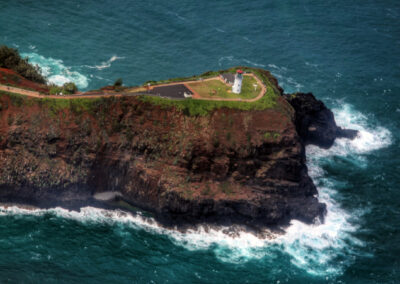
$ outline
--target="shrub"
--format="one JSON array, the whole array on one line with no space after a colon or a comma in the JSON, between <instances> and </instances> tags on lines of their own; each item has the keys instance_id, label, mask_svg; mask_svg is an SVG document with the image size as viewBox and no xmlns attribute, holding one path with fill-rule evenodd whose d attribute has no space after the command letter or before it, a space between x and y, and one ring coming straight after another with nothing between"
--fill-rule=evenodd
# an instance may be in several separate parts
<instances>
[{"instance_id":1,"label":"shrub","mask_svg":"<svg viewBox=\"0 0 400 284\"><path fill-rule=\"evenodd\" d=\"M122 78L118 78L114 83L115 88L116 87L119 87L123 85L123 79Z\"/></svg>"},{"instance_id":2,"label":"shrub","mask_svg":"<svg viewBox=\"0 0 400 284\"><path fill-rule=\"evenodd\" d=\"M63 93L66 94L75 94L78 90L77 86L72 82L68 82L63 85Z\"/></svg>"},{"instance_id":3,"label":"shrub","mask_svg":"<svg viewBox=\"0 0 400 284\"><path fill-rule=\"evenodd\" d=\"M63 92L63 88L59 86L57 86L53 84L51 85L50 86L50 92L49 90L50 95L55 95Z\"/></svg>"},{"instance_id":4,"label":"shrub","mask_svg":"<svg viewBox=\"0 0 400 284\"><path fill-rule=\"evenodd\" d=\"M21 58L17 50L3 45L0 48L0 67L5 68L11 69L27 79L42 84L46 83L46 79L41 75L40 71L41 71L39 66L34 66L30 64L28 58L25 59Z\"/></svg>"},{"instance_id":5,"label":"shrub","mask_svg":"<svg viewBox=\"0 0 400 284\"><path fill-rule=\"evenodd\" d=\"M59 86L52 84L51 86L50 84L50 89L49 93L52 95L55 95L60 93L65 94L75 94L78 90L77 86L73 83L71 82L67 82L69 83L65 83L63 86Z\"/></svg>"}]
</instances>

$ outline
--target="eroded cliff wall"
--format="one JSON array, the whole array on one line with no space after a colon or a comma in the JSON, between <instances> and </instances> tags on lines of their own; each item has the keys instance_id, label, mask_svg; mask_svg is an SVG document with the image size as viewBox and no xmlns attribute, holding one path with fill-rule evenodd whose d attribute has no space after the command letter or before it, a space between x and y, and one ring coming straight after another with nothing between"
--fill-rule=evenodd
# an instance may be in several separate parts
<instances>
[{"instance_id":1,"label":"eroded cliff wall","mask_svg":"<svg viewBox=\"0 0 400 284\"><path fill-rule=\"evenodd\" d=\"M136 97L97 99L90 102L86 100L39 100L13 95L1 94L0 99L0 197L1 201L16 200L45 206L84 202L97 192L108 191L120 191L128 202L143 209L153 212L158 219L167 223L194 223L198 222L235 223L254 225L270 225L287 223L292 217L310 222L316 217L321 216L326 208L316 198L317 192L306 171L304 149L294 125L294 110L283 98L279 98L276 108L259 111L245 111L230 109L217 109L204 116L190 116L172 107L163 107L144 102Z\"/></svg>"}]
</instances>

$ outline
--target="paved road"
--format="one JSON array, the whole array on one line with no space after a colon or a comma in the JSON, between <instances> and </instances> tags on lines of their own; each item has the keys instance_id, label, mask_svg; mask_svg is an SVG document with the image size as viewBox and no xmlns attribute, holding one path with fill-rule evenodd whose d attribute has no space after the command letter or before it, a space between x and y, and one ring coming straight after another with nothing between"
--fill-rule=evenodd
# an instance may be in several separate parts
<instances>
[{"instance_id":1,"label":"paved road","mask_svg":"<svg viewBox=\"0 0 400 284\"><path fill-rule=\"evenodd\" d=\"M98 94L83 93L79 93L72 95L45 95L38 92L0 84L0 90L13 93L24 95L31 97L42 98L67 99L86 98L114 97L130 96L135 95L141 95L146 93L138 93L137 90L143 90L143 87L137 88L127 89L126 91L118 93L114 92ZM174 82L165 84L155 85L151 86L150 89L157 87L174 85L179 84L183 84L189 89L193 92L193 99L209 100L218 101L232 101L253 102L258 100L265 94L266 90L266 86L253 74L243 74L246 76L252 76L258 82L261 87L260 94L256 97L251 99L231 98L203 98L187 84L200 82L197 80L178 82ZM220 76L217 76L201 80L204 81L217 80L221 80L225 85L225 83Z\"/></svg>"},{"instance_id":2,"label":"paved road","mask_svg":"<svg viewBox=\"0 0 400 284\"><path fill-rule=\"evenodd\" d=\"M206 100L221 101L234 101L249 102L253 102L258 100L262 98L266 91L266 86L260 81L258 77L253 74L244 74L244 76L252 76L257 82L261 87L261 89L257 97L251 99L233 98L206 98L202 97L196 92L186 84L190 82L184 82L187 87L192 91L194 95L193 96L194 99ZM218 79L224 83L225 84L226 84L223 79L219 76L203 80L205 81L208 80L213 80ZM199 82L197 81L191 81L194 82Z\"/></svg>"}]
</instances>

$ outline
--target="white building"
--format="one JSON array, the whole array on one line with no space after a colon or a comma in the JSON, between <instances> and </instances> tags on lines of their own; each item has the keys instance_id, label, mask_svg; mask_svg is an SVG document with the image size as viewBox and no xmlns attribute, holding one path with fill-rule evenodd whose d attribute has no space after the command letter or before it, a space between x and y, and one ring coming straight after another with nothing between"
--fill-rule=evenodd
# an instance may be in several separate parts
<instances>
[{"instance_id":1,"label":"white building","mask_svg":"<svg viewBox=\"0 0 400 284\"><path fill-rule=\"evenodd\" d=\"M232 92L238 94L241 92L242 83L243 77L243 71L239 69L238 69L236 73L234 83L232 87Z\"/></svg>"}]
</instances>

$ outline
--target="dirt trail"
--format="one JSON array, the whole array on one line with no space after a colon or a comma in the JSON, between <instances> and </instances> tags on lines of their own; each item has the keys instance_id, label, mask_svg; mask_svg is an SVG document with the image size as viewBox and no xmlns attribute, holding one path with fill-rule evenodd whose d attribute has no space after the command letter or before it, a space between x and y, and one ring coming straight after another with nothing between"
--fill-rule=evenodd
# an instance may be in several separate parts
<instances>
[{"instance_id":1,"label":"dirt trail","mask_svg":"<svg viewBox=\"0 0 400 284\"><path fill-rule=\"evenodd\" d=\"M244 76L252 76L257 82L261 87L261 89L257 97L251 99L233 98L205 98L200 96L200 95L187 85L188 83L197 82L199 81L184 82L185 86L189 88L193 93L193 98L196 99L203 100L224 101L234 101L249 102L253 102L258 100L262 98L266 91L266 87L258 78L258 77L253 74L244 74ZM221 81L225 84L226 84L223 79L219 76L203 80L205 81L218 79Z\"/></svg>"},{"instance_id":2,"label":"dirt trail","mask_svg":"<svg viewBox=\"0 0 400 284\"><path fill-rule=\"evenodd\" d=\"M140 93L133 93L139 90L139 88L128 89L124 92L118 93L107 93L97 94L83 93L79 93L72 95L45 95L38 92L0 84L0 90L8 92L13 93L24 95L31 97L40 98L67 99L86 98L115 97L138 95ZM187 84L199 82L199 80L186 81L180 82L175 82L150 86L150 89L157 87L174 85L178 84L182 84L184 85L193 92L193 99L203 100L224 101L232 101L253 102L258 100L263 97L266 91L266 86L253 74L243 74L246 76L252 76L257 82L261 87L260 94L256 97L251 99L231 98L203 98ZM226 84L219 75L218 76L204 79L201 81L219 80Z\"/></svg>"},{"instance_id":3,"label":"dirt trail","mask_svg":"<svg viewBox=\"0 0 400 284\"><path fill-rule=\"evenodd\" d=\"M40 93L36 91L32 91L15 87L8 86L0 84L0 90L8 92L13 93L24 95L31 97L40 98L46 98L63 99L67 99L86 98L90 98L109 97L114 96L119 97L126 94L120 93L122 94L111 93L95 94L91 94L79 93L72 95L45 95Z\"/></svg>"}]
</instances>

